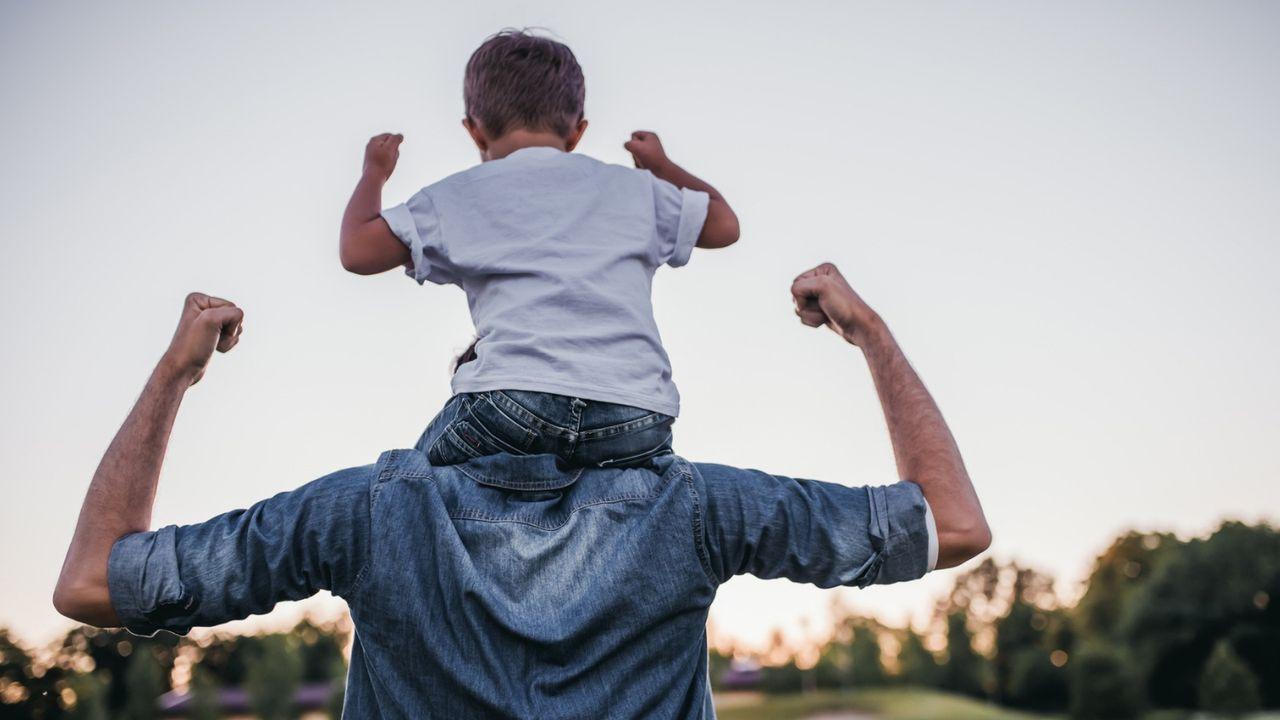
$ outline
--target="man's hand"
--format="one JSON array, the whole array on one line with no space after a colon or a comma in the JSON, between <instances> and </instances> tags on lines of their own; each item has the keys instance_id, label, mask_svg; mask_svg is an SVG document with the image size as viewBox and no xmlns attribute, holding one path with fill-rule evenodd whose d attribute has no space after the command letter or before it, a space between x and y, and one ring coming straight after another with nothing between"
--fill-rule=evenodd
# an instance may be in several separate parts
<instances>
[{"instance_id":1,"label":"man's hand","mask_svg":"<svg viewBox=\"0 0 1280 720\"><path fill-rule=\"evenodd\" d=\"M631 134L631 140L624 143L624 147L633 157L635 166L640 169L658 170L670 163L665 151L657 134L649 131L636 131Z\"/></svg>"},{"instance_id":2,"label":"man's hand","mask_svg":"<svg viewBox=\"0 0 1280 720\"><path fill-rule=\"evenodd\" d=\"M193 385L200 380L214 351L226 353L237 344L243 327L243 311L230 301L198 293L192 293L187 296L178 326L169 347L161 361L161 366Z\"/></svg>"},{"instance_id":3,"label":"man's hand","mask_svg":"<svg viewBox=\"0 0 1280 720\"><path fill-rule=\"evenodd\" d=\"M804 324L811 327L827 326L849 342L863 348L869 337L883 328L881 319L850 286L836 266L830 263L824 263L796 277L791 288L796 313Z\"/></svg>"},{"instance_id":4,"label":"man's hand","mask_svg":"<svg viewBox=\"0 0 1280 720\"><path fill-rule=\"evenodd\" d=\"M364 161L364 175L378 178L384 182L392 175L397 164L399 153L399 147L403 140L403 135L397 134L384 133L371 138L366 147Z\"/></svg>"}]
</instances>

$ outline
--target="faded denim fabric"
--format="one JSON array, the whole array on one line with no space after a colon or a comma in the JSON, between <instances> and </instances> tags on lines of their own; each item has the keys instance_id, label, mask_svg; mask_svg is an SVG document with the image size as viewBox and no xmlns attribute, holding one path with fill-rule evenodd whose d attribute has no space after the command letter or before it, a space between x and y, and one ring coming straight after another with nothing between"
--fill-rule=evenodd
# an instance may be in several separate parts
<instances>
[{"instance_id":1,"label":"faded denim fabric","mask_svg":"<svg viewBox=\"0 0 1280 720\"><path fill-rule=\"evenodd\" d=\"M672 416L627 406L547 393L506 390L455 395L429 425L416 446L433 465L454 465L477 457L505 453L515 455L552 454L568 467L638 467L648 464L654 457L672 453Z\"/></svg>"},{"instance_id":2,"label":"faded denim fabric","mask_svg":"<svg viewBox=\"0 0 1280 720\"><path fill-rule=\"evenodd\" d=\"M325 588L348 601L356 629L343 717L347 718L713 718L704 622L719 585L739 573L826 586L890 583L921 577L926 571L928 547L926 504L918 486L908 481L877 488L854 488L684 460L670 455L655 459L656 469L590 469L561 472L552 455L484 457L462 465L433 468L421 452L386 452L375 465L343 470L252 506L192 525L129 535L117 541L110 556L109 581L113 605L125 625L136 633L179 632L268 611L279 601L303 598Z\"/></svg>"}]
</instances>

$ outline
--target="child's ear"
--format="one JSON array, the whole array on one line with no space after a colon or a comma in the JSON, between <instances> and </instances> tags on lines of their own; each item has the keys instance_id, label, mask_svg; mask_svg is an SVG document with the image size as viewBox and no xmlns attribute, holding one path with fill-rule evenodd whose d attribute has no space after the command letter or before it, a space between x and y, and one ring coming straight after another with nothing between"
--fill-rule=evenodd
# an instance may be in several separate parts
<instances>
[{"instance_id":1,"label":"child's ear","mask_svg":"<svg viewBox=\"0 0 1280 720\"><path fill-rule=\"evenodd\" d=\"M462 124L479 150L483 160L488 160L488 150L489 142L482 128L473 120L469 117L463 117Z\"/></svg>"},{"instance_id":2,"label":"child's ear","mask_svg":"<svg viewBox=\"0 0 1280 720\"><path fill-rule=\"evenodd\" d=\"M566 139L566 151L572 152L580 141L588 126L588 122L585 118L581 118L576 124L574 128Z\"/></svg>"}]
</instances>

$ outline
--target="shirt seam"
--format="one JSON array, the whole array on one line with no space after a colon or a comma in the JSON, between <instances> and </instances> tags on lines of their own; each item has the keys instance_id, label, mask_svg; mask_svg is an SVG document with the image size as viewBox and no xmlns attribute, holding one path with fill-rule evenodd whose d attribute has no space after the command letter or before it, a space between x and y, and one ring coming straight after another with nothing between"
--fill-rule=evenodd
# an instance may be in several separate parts
<instances>
[{"instance_id":1,"label":"shirt seam","mask_svg":"<svg viewBox=\"0 0 1280 720\"><path fill-rule=\"evenodd\" d=\"M682 462L677 472L682 475L692 500L692 528L694 542L700 565L711 587L714 588L718 586L719 582L714 573L705 543L704 531L705 527L703 521L700 496L694 484L691 470L688 465Z\"/></svg>"},{"instance_id":2,"label":"shirt seam","mask_svg":"<svg viewBox=\"0 0 1280 720\"><path fill-rule=\"evenodd\" d=\"M385 484L389 480L392 469L398 464L399 454L390 452L380 459L378 476L374 480L369 490L368 516L369 522L368 542L366 544L366 555L360 569L357 573L349 590L344 595L351 598L355 598L363 588L364 581L372 571L373 547L376 537L374 532L377 501Z\"/></svg>"}]
</instances>

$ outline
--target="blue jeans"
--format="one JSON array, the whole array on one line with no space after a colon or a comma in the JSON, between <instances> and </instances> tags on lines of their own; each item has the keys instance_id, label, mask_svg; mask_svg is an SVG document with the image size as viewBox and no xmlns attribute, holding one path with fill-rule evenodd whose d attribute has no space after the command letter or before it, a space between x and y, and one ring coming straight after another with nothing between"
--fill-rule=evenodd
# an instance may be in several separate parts
<instances>
[{"instance_id":1,"label":"blue jeans","mask_svg":"<svg viewBox=\"0 0 1280 720\"><path fill-rule=\"evenodd\" d=\"M644 409L547 393L509 390L456 394L429 425L416 446L436 466L460 464L477 457L506 453L513 455L552 454L563 464L572 467L632 467L644 465L657 456L672 453L672 417Z\"/></svg>"}]
</instances>

